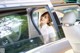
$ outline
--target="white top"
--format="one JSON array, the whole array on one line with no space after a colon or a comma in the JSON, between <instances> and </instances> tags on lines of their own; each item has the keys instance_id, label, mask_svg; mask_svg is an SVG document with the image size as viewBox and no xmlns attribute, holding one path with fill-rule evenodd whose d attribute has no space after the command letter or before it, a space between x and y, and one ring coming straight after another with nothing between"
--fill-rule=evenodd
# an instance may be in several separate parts
<instances>
[{"instance_id":1,"label":"white top","mask_svg":"<svg viewBox=\"0 0 80 53\"><path fill-rule=\"evenodd\" d=\"M55 29L54 30L53 26L49 26L46 24L44 24L40 30L43 36L44 35L50 35L55 37L56 36Z\"/></svg>"}]
</instances>

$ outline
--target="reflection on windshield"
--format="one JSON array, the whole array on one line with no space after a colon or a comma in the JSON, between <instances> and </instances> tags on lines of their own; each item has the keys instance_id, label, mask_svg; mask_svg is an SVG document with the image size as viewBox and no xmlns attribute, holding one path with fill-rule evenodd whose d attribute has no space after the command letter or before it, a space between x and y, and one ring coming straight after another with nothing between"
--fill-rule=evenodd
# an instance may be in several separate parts
<instances>
[{"instance_id":1,"label":"reflection on windshield","mask_svg":"<svg viewBox=\"0 0 80 53\"><path fill-rule=\"evenodd\" d=\"M26 37L23 39L27 38L28 32L28 30L26 29L28 29L27 26L27 20L26 16L22 15L14 14L13 15L9 15L1 17L0 20L0 45L5 45L10 43L14 43L14 41L18 41L20 38L20 40L24 38L23 37ZM25 30L27 33L25 34L23 35L23 34L24 32ZM21 34L22 35L24 36L21 37Z\"/></svg>"},{"instance_id":2,"label":"reflection on windshield","mask_svg":"<svg viewBox=\"0 0 80 53\"><path fill-rule=\"evenodd\" d=\"M0 38L4 38L2 37L12 34L14 32L18 32L19 30L19 26L20 28L22 21L21 23L22 19L15 18L13 15L13 19L11 15L9 19L9 17L2 18L0 21ZM16 23L17 23L17 24L16 25Z\"/></svg>"},{"instance_id":3,"label":"reflection on windshield","mask_svg":"<svg viewBox=\"0 0 80 53\"><path fill-rule=\"evenodd\" d=\"M28 28L28 23L26 13L21 13L23 12L20 13L12 14L1 17L0 18L0 46L4 48L5 49L5 53L18 53L22 52L27 51L34 48L39 46L43 44L39 37L37 37L29 39Z\"/></svg>"}]
</instances>

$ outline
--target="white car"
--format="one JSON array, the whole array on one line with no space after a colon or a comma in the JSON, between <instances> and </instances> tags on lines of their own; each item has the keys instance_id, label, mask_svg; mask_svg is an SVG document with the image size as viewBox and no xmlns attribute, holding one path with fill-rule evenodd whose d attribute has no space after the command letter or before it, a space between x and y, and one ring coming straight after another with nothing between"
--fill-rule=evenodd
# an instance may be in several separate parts
<instances>
[{"instance_id":1,"label":"white car","mask_svg":"<svg viewBox=\"0 0 80 53\"><path fill-rule=\"evenodd\" d=\"M3 53L5 49L5 53L71 53L71 52L73 53L73 49L75 52L74 46L71 45L75 45L69 40L73 40L72 37L73 39L72 35L70 39L69 37L69 34L70 32L74 35L72 32L72 31L65 30L65 24L62 24L64 23L66 22L63 22L67 20L64 20L68 18L65 18L65 14L69 17L70 16L65 13L71 12L73 12L77 15L75 16L79 17L79 15L80 8L79 4L67 4L62 0L50 0L52 1L48 0L38 0L34 1L30 0L26 1L28 0L23 1L21 0L16 0L18 1L14 0L13 1L9 0L10 1L4 0L6 1L1 1L0 4L0 45L2 49L3 47ZM40 19L41 15L45 12L48 12L49 13L53 24L53 28L55 29L57 35L56 38L57 40L53 41L55 42L50 42L46 44L44 44L44 40L40 30L39 23L40 25ZM76 23L78 24L80 20L78 19L80 18L77 18L76 21ZM72 26L77 24L71 24L70 26ZM69 27L69 24L68 26L66 23L67 27ZM0 52L2 52L1 49ZM67 36L68 34L68 38ZM66 39L65 37L66 35ZM9 19L6 19L7 18ZM72 22L72 19L71 20Z\"/></svg>"}]
</instances>

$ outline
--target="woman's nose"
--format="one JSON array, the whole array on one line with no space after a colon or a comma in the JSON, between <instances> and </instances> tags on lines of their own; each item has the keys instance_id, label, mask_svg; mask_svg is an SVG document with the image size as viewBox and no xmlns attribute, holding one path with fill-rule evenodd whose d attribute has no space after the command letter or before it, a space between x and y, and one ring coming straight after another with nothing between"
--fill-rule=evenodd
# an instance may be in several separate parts
<instances>
[{"instance_id":1,"label":"woman's nose","mask_svg":"<svg viewBox=\"0 0 80 53\"><path fill-rule=\"evenodd\" d=\"M44 21L45 20L44 16L42 20Z\"/></svg>"}]
</instances>

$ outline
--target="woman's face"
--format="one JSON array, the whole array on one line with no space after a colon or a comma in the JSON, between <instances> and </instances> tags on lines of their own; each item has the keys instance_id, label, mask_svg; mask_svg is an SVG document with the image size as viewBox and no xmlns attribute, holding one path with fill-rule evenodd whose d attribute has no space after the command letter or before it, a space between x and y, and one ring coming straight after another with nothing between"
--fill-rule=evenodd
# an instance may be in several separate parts
<instances>
[{"instance_id":1,"label":"woman's face","mask_svg":"<svg viewBox=\"0 0 80 53\"><path fill-rule=\"evenodd\" d=\"M49 21L49 17L47 13L44 17L43 15L41 22L44 24L47 24Z\"/></svg>"}]
</instances>

